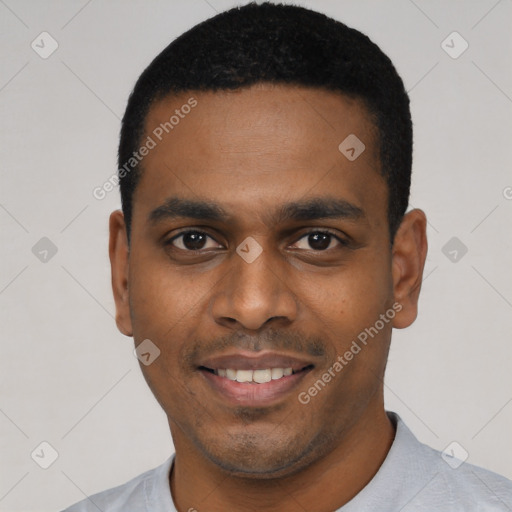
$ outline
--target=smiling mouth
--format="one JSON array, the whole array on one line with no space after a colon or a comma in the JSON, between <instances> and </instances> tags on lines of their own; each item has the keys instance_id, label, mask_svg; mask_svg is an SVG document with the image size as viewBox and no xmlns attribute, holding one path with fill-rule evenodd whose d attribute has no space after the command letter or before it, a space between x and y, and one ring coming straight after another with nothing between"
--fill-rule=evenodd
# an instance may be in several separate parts
<instances>
[{"instance_id":1,"label":"smiling mouth","mask_svg":"<svg viewBox=\"0 0 512 512\"><path fill-rule=\"evenodd\" d=\"M259 384L264 384L273 381L278 381L290 376L305 372L313 369L314 365L310 364L299 369L295 370L290 367L277 367L257 369L247 369L217 368L213 369L204 366L200 366L199 369L215 375L221 378L240 383Z\"/></svg>"},{"instance_id":2,"label":"smiling mouth","mask_svg":"<svg viewBox=\"0 0 512 512\"><path fill-rule=\"evenodd\" d=\"M209 357L197 362L196 369L210 392L213 400L233 406L258 407L271 407L279 403L293 400L293 393L300 384L316 366L313 362L302 357L302 354L282 353L268 350L257 353L241 349Z\"/></svg>"}]
</instances>

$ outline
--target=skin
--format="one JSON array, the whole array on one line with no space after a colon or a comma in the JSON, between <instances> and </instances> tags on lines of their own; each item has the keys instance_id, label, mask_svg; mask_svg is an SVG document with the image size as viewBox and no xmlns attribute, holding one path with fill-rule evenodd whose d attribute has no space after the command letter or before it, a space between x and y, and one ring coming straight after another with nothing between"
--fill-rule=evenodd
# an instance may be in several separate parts
<instances>
[{"instance_id":1,"label":"skin","mask_svg":"<svg viewBox=\"0 0 512 512\"><path fill-rule=\"evenodd\" d=\"M110 257L118 329L137 344L149 338L162 352L150 366L140 365L146 380L167 415L176 451L175 465L169 481L177 510L297 511L320 512L335 510L353 498L374 476L389 451L395 432L384 410L383 379L393 327L402 329L414 322L427 248L425 214L413 209L404 218L391 247L387 216L388 187L381 175L376 130L362 102L318 89L262 84L236 91L187 93L163 99L152 107L146 122L146 136L193 95L199 104L143 159L143 174L135 192L130 247L121 210L110 216ZM275 349L306 358L315 365L294 390L272 405L258 408L229 405L210 387L196 366L198 359L235 348L248 350ZM363 210L361 217L274 221L271 216L280 204L312 198L340 198ZM309 389L360 334L396 303L401 304L401 311L306 405L297 400L298 393ZM147 216L170 197L215 201L231 216L227 222L207 219L165 218L152 224ZM355 134L367 147L352 163L339 152L338 145L350 134ZM263 252L250 265L237 254L236 248L249 235L259 243ZM168 241L186 227L208 234L200 246L183 237ZM308 235L320 230L331 230L324 247Z\"/></svg>"}]
</instances>

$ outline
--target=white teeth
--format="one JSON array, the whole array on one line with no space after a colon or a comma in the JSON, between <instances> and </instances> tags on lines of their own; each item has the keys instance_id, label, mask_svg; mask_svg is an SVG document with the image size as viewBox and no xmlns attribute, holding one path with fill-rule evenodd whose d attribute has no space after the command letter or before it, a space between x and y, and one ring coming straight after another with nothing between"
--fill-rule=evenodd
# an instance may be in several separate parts
<instances>
[{"instance_id":1,"label":"white teeth","mask_svg":"<svg viewBox=\"0 0 512 512\"><path fill-rule=\"evenodd\" d=\"M269 368L265 369L249 370L221 369L216 370L217 376L224 377L230 380L242 383L247 382L260 383L266 383L272 380L277 380L285 376L291 375L293 373L292 368Z\"/></svg>"},{"instance_id":2,"label":"white teeth","mask_svg":"<svg viewBox=\"0 0 512 512\"><path fill-rule=\"evenodd\" d=\"M237 371L232 369L226 369L226 377L230 380L236 380L236 377Z\"/></svg>"},{"instance_id":3,"label":"white teeth","mask_svg":"<svg viewBox=\"0 0 512 512\"><path fill-rule=\"evenodd\" d=\"M270 382L272 379L271 374L271 370L269 369L265 369L263 370L254 370L253 373L253 381L257 383L263 383Z\"/></svg>"},{"instance_id":4,"label":"white teeth","mask_svg":"<svg viewBox=\"0 0 512 512\"><path fill-rule=\"evenodd\" d=\"M281 378L284 374L284 369L282 368L272 368L271 372L271 376L272 380L276 380Z\"/></svg>"},{"instance_id":5,"label":"white teeth","mask_svg":"<svg viewBox=\"0 0 512 512\"><path fill-rule=\"evenodd\" d=\"M236 381L239 382L251 382L253 379L253 371L251 370L238 370L236 373Z\"/></svg>"}]
</instances>

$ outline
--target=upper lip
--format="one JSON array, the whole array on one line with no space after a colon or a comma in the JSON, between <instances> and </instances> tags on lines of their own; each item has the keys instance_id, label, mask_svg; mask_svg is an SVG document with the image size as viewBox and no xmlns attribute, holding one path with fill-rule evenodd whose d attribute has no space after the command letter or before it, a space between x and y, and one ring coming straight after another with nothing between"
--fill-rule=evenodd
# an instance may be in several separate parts
<instances>
[{"instance_id":1,"label":"upper lip","mask_svg":"<svg viewBox=\"0 0 512 512\"><path fill-rule=\"evenodd\" d=\"M312 362L301 357L270 351L264 351L256 353L247 351L238 351L233 353L219 355L206 358L199 363L198 367L205 367L211 369L226 369L249 370L273 368L291 368L296 372L307 366L313 365Z\"/></svg>"}]
</instances>

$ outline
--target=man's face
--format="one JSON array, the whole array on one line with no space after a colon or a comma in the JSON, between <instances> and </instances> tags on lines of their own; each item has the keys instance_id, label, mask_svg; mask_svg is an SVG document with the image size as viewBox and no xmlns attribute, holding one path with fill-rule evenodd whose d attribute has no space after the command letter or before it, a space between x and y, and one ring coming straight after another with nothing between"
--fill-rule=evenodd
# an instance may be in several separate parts
<instances>
[{"instance_id":1,"label":"man's face","mask_svg":"<svg viewBox=\"0 0 512 512\"><path fill-rule=\"evenodd\" d=\"M297 87L261 85L233 92L199 92L170 97L154 105L147 118L146 133L158 143L142 161L143 174L135 192L130 249L126 272L126 301L118 307L118 325L125 334L133 335L137 345L148 338L162 352L149 366L141 365L145 378L168 417L176 448L181 445L230 472L265 477L289 474L320 458L362 421L369 421L382 407L382 383L393 321L375 323L392 308L395 298L387 210L387 185L381 176L376 131L362 103L331 92ZM193 96L198 103L159 142L153 132ZM217 216L203 207L174 216L172 207L180 206L182 201L206 202L217 207ZM343 152L337 147L353 133L366 147L354 161L351 149ZM351 348L354 356L340 367L333 364ZM372 334L364 345L357 337L371 327ZM255 379L268 382L237 382L251 377Z\"/></svg>"}]
</instances>

